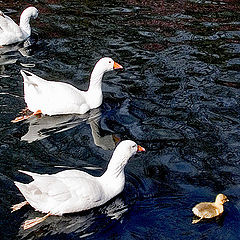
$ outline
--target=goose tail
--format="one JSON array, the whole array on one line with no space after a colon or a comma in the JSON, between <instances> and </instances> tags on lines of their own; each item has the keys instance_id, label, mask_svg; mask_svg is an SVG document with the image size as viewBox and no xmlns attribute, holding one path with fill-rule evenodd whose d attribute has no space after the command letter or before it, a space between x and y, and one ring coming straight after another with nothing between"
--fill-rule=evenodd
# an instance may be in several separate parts
<instances>
[{"instance_id":1,"label":"goose tail","mask_svg":"<svg viewBox=\"0 0 240 240\"><path fill-rule=\"evenodd\" d=\"M30 72L29 72L25 70L21 70L20 72L23 77L24 81L24 83L35 86L39 86L38 85L36 81L36 80L40 78L38 77Z\"/></svg>"},{"instance_id":2,"label":"goose tail","mask_svg":"<svg viewBox=\"0 0 240 240\"><path fill-rule=\"evenodd\" d=\"M40 174L35 173L27 171L21 170L17 170L20 172L30 176L34 178L35 177L39 176Z\"/></svg>"},{"instance_id":3,"label":"goose tail","mask_svg":"<svg viewBox=\"0 0 240 240\"><path fill-rule=\"evenodd\" d=\"M27 184L19 183L21 182L14 181L14 183L26 199L29 197L27 197L29 194L28 188Z\"/></svg>"}]
</instances>

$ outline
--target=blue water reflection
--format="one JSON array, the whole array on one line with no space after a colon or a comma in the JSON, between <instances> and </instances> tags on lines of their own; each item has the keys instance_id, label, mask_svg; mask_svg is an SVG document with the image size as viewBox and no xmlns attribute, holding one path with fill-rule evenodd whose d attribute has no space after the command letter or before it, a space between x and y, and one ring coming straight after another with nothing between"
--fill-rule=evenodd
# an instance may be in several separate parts
<instances>
[{"instance_id":1,"label":"blue water reflection","mask_svg":"<svg viewBox=\"0 0 240 240\"><path fill-rule=\"evenodd\" d=\"M240 35L240 3L234 0L210 1L186 0L138 1L134 0L114 1L62 1L45 0L31 3L39 9L39 18L30 24L39 38L29 55L20 54L18 47L0 55L0 81L0 217L0 225L1 239L200 239L239 239L240 235L240 153L239 149L240 137L239 123L240 111L240 73L239 69ZM100 175L105 169L115 144L120 139L132 139L146 148L146 153L133 157L126 168L126 186L122 193L104 206L82 213L71 214L61 217L53 216L34 228L24 232L20 227L24 220L42 215L29 206L15 213L10 214L10 206L24 200L12 181L28 182L32 179L16 171L20 169L44 173L52 173L65 169L74 168L86 171L94 175ZM85 91L88 87L90 73L96 61L104 56L110 56L124 67L124 71L107 74L103 81L104 105L85 116L63 116L35 118L15 124L10 122L25 105L23 95L23 84L19 71L23 68L28 69L45 79L67 82ZM226 194L230 200L225 206L225 212L221 218L192 225L192 207L197 203L203 201L212 201L219 192ZM1 10L10 14L13 19L18 19L17 13L30 3L24 0L21 6L16 7L14 1L0 2Z\"/></svg>"}]
</instances>

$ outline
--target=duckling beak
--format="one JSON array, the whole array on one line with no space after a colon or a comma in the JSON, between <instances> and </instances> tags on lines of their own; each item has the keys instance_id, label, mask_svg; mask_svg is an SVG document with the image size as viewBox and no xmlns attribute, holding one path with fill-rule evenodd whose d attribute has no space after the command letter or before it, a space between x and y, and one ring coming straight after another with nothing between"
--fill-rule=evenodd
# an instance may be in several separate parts
<instances>
[{"instance_id":1,"label":"duckling beak","mask_svg":"<svg viewBox=\"0 0 240 240\"><path fill-rule=\"evenodd\" d=\"M139 145L137 147L137 152L141 152L146 150L145 149Z\"/></svg>"},{"instance_id":2,"label":"duckling beak","mask_svg":"<svg viewBox=\"0 0 240 240\"><path fill-rule=\"evenodd\" d=\"M116 62L114 62L113 69L123 69L123 67L121 65Z\"/></svg>"}]
</instances>

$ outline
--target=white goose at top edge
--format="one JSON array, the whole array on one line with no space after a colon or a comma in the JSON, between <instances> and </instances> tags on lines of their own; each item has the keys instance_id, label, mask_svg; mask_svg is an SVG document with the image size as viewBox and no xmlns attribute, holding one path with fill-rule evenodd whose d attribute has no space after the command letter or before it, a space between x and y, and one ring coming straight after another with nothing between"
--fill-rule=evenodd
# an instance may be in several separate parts
<instances>
[{"instance_id":1,"label":"white goose at top edge","mask_svg":"<svg viewBox=\"0 0 240 240\"><path fill-rule=\"evenodd\" d=\"M30 18L33 17L34 19L37 18L38 14L38 10L34 7L27 7L22 13L20 19L20 24L18 25L9 17L6 15L1 11L0 12L0 46L7 45L15 43L24 41L26 39L31 35Z\"/></svg>"},{"instance_id":2,"label":"white goose at top edge","mask_svg":"<svg viewBox=\"0 0 240 240\"><path fill-rule=\"evenodd\" d=\"M17 210L27 204L29 204L38 211L48 214L41 218L26 221L24 225L25 230L43 221L50 215L59 215L87 210L102 205L117 195L123 190L125 183L125 179L124 168L130 157L140 151L145 151L145 149L130 140L126 140L119 143L114 152L105 172L102 176L98 177L93 176L85 172L77 170L67 170L54 174L39 174L30 172L20 171L31 176L34 180L28 184L16 182L15 183L27 201L25 201L12 207L13 211Z\"/></svg>"}]
</instances>

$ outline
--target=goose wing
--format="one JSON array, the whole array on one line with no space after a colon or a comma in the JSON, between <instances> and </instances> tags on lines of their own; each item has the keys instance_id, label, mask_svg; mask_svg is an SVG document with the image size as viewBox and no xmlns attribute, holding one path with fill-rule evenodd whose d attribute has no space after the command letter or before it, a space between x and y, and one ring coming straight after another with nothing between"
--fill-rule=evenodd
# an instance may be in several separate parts
<instances>
[{"instance_id":1,"label":"goose wing","mask_svg":"<svg viewBox=\"0 0 240 240\"><path fill-rule=\"evenodd\" d=\"M20 27L9 17L6 15L1 11L0 12L0 29L2 32L17 33L20 31Z\"/></svg>"},{"instance_id":2,"label":"goose wing","mask_svg":"<svg viewBox=\"0 0 240 240\"><path fill-rule=\"evenodd\" d=\"M70 113L74 112L77 113L81 105L87 103L84 96L84 92L81 91L69 84L61 82L47 81L29 72L25 71L20 71L24 79L24 88L25 100L30 110L33 111L41 110L43 114L53 115L55 114Z\"/></svg>"},{"instance_id":3,"label":"goose wing","mask_svg":"<svg viewBox=\"0 0 240 240\"><path fill-rule=\"evenodd\" d=\"M24 32L22 30L11 18L7 16L2 12L0 12L0 45L6 45L14 43L20 41L24 40L23 39Z\"/></svg>"},{"instance_id":4,"label":"goose wing","mask_svg":"<svg viewBox=\"0 0 240 240\"><path fill-rule=\"evenodd\" d=\"M15 183L26 199L35 209L44 212L51 212L52 214L61 215L64 213L75 212L85 210L100 205L104 199L104 194L102 188L93 176L83 172L75 170L68 170L55 174L51 175L45 174L43 175L29 172L21 171L33 177L34 181L28 184L24 184L16 182Z\"/></svg>"}]
</instances>

